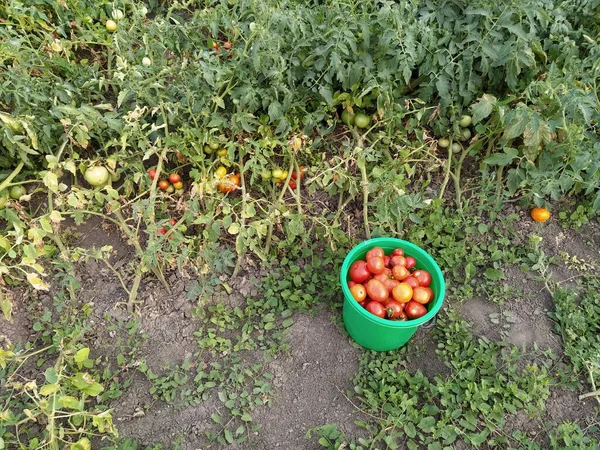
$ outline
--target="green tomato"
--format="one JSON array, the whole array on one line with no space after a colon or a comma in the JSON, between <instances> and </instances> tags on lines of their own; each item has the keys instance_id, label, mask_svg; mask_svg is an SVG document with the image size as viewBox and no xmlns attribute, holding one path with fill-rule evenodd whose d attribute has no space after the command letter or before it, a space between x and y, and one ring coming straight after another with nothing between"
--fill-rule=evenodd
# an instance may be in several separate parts
<instances>
[{"instance_id":1,"label":"green tomato","mask_svg":"<svg viewBox=\"0 0 600 450\"><path fill-rule=\"evenodd\" d=\"M210 147L212 146L206 145L204 145L204 152L209 155L214 153L214 149Z\"/></svg>"},{"instance_id":2,"label":"green tomato","mask_svg":"<svg viewBox=\"0 0 600 450\"><path fill-rule=\"evenodd\" d=\"M448 148L450 145L450 140L447 138L442 138L438 140L438 143L439 147L444 148Z\"/></svg>"},{"instance_id":3,"label":"green tomato","mask_svg":"<svg viewBox=\"0 0 600 450\"><path fill-rule=\"evenodd\" d=\"M472 122L472 120L471 116L467 115L462 115L459 121L459 125L464 128L469 126Z\"/></svg>"},{"instance_id":4,"label":"green tomato","mask_svg":"<svg viewBox=\"0 0 600 450\"><path fill-rule=\"evenodd\" d=\"M264 169L261 173L261 175L262 179L266 181L271 179L272 175L271 171L267 169Z\"/></svg>"},{"instance_id":5,"label":"green tomato","mask_svg":"<svg viewBox=\"0 0 600 450\"><path fill-rule=\"evenodd\" d=\"M470 129L466 128L462 130L462 141L466 141L470 139L472 135Z\"/></svg>"},{"instance_id":6,"label":"green tomato","mask_svg":"<svg viewBox=\"0 0 600 450\"><path fill-rule=\"evenodd\" d=\"M453 153L460 153L463 149L462 145L458 143L454 142L456 143L452 143L452 149Z\"/></svg>"},{"instance_id":7,"label":"green tomato","mask_svg":"<svg viewBox=\"0 0 600 450\"><path fill-rule=\"evenodd\" d=\"M353 126L355 122L355 115L350 115L350 114L345 108L341 115L341 119L343 123L349 126Z\"/></svg>"},{"instance_id":8,"label":"green tomato","mask_svg":"<svg viewBox=\"0 0 600 450\"><path fill-rule=\"evenodd\" d=\"M26 195L26 189L25 187L20 185L15 185L17 186L12 186L9 192L10 199L11 198L15 200L19 200L22 196Z\"/></svg>"},{"instance_id":9,"label":"green tomato","mask_svg":"<svg viewBox=\"0 0 600 450\"><path fill-rule=\"evenodd\" d=\"M371 119L366 115L362 113L359 113L355 115L354 120L356 126L363 129L368 127L371 123Z\"/></svg>"},{"instance_id":10,"label":"green tomato","mask_svg":"<svg viewBox=\"0 0 600 450\"><path fill-rule=\"evenodd\" d=\"M280 179L284 178L283 175L283 171L280 169L274 169L272 172L272 177L276 179Z\"/></svg>"},{"instance_id":11,"label":"green tomato","mask_svg":"<svg viewBox=\"0 0 600 450\"><path fill-rule=\"evenodd\" d=\"M216 150L219 149L220 146L218 142L214 141L212 141L208 144L212 150Z\"/></svg>"},{"instance_id":12,"label":"green tomato","mask_svg":"<svg viewBox=\"0 0 600 450\"><path fill-rule=\"evenodd\" d=\"M112 32L116 31L117 27L117 26L116 22L110 19L106 21L105 25L106 29L110 32Z\"/></svg>"},{"instance_id":13,"label":"green tomato","mask_svg":"<svg viewBox=\"0 0 600 450\"><path fill-rule=\"evenodd\" d=\"M175 189L171 183L166 190L167 193L170 194L174 193L175 191Z\"/></svg>"},{"instance_id":14,"label":"green tomato","mask_svg":"<svg viewBox=\"0 0 600 450\"><path fill-rule=\"evenodd\" d=\"M112 18L116 21L122 20L124 16L124 12L119 9L114 9L111 14Z\"/></svg>"},{"instance_id":15,"label":"green tomato","mask_svg":"<svg viewBox=\"0 0 600 450\"><path fill-rule=\"evenodd\" d=\"M85 180L93 187L97 187L105 185L109 181L110 175L108 171L105 167L101 166L94 166L87 169L84 175Z\"/></svg>"},{"instance_id":16,"label":"green tomato","mask_svg":"<svg viewBox=\"0 0 600 450\"><path fill-rule=\"evenodd\" d=\"M188 227L187 226L182 224L183 225L180 225L179 229L182 233L186 233L188 229Z\"/></svg>"},{"instance_id":17,"label":"green tomato","mask_svg":"<svg viewBox=\"0 0 600 450\"><path fill-rule=\"evenodd\" d=\"M5 206L8 200L8 196L4 195L0 195L0 210L5 208Z\"/></svg>"},{"instance_id":18,"label":"green tomato","mask_svg":"<svg viewBox=\"0 0 600 450\"><path fill-rule=\"evenodd\" d=\"M121 178L121 174L117 172L113 172L111 171L110 177L112 182L118 182Z\"/></svg>"},{"instance_id":19,"label":"green tomato","mask_svg":"<svg viewBox=\"0 0 600 450\"><path fill-rule=\"evenodd\" d=\"M148 57L146 56L142 58L142 64L147 67L152 65L152 60Z\"/></svg>"}]
</instances>

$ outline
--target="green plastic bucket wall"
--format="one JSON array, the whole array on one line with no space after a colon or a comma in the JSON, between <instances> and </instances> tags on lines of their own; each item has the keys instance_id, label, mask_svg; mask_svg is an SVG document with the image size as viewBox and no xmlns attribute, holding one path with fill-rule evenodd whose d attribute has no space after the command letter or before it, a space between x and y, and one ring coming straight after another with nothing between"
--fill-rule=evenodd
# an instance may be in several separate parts
<instances>
[{"instance_id":1,"label":"green plastic bucket wall","mask_svg":"<svg viewBox=\"0 0 600 450\"><path fill-rule=\"evenodd\" d=\"M347 331L354 341L365 348L378 351L387 351L399 348L407 342L421 325L433 319L442 306L445 293L445 281L439 266L429 254L419 247L407 241L394 238L375 238L363 242L352 249L346 257L342 266L340 276L341 286L344 294L343 319ZM367 311L353 298L347 285L349 268L356 260L364 260L368 251L375 247L381 247L387 255L396 248L402 248L406 254L416 258L416 268L426 270L431 273L432 280L430 286L434 293L434 298L427 306L428 312L420 318L406 321L392 321L376 317Z\"/></svg>"}]
</instances>

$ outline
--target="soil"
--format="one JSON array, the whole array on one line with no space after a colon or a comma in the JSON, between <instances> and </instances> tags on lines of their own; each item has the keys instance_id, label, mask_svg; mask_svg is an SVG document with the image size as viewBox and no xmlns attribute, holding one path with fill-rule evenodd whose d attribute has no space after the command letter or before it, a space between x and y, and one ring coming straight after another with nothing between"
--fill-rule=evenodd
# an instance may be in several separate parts
<instances>
[{"instance_id":1,"label":"soil","mask_svg":"<svg viewBox=\"0 0 600 450\"><path fill-rule=\"evenodd\" d=\"M253 413L253 423L261 423L262 429L250 436L249 442L229 448L310 450L320 448L315 439L307 439L306 434L312 427L332 423L349 436L361 437L361 429L354 425L355 420L364 418L352 397L352 378L356 371L362 350L351 341L331 310L319 309L312 314L294 314L295 323L287 330L286 341L291 348L269 359L259 352L249 357L265 364L265 369L273 375L273 393L271 406L258 407ZM193 280L171 273L169 280L173 292L167 293L150 275L144 280L139 292L141 303L136 316L139 323L139 348L131 350L134 360L129 371L120 375L129 382L121 397L113 401L115 422L122 437L137 440L142 446L162 443L165 447L189 450L206 448L205 432L215 429L210 416L219 407L212 397L198 405L184 406L153 399L149 392L150 382L134 367L143 361L158 374L168 366L190 361L192 365L203 363L198 358L195 332L201 324L192 312L197 302L187 296ZM528 276L517 267L510 267L505 270L507 284L523 294L502 303L494 303L484 298L474 298L459 306L461 314L472 324L475 333L493 340L505 340L519 347L539 346L561 356L561 341L548 314L552 309L552 300L543 283ZM93 306L93 329L88 338L92 347L108 362L126 347L127 332L115 325L130 318L124 307L115 307L116 303L126 301L127 297L118 280L102 263L90 261L79 267L84 295L81 302L91 302ZM594 222L580 231L565 230L553 222L541 226L522 219L520 232L526 234L536 233L545 237L543 245L547 255L556 256L561 252L592 262L599 260L600 226ZM115 230L98 221L91 220L73 230L73 244L87 248L111 245L115 251L110 261L118 268L134 258L132 250ZM597 420L595 399L580 401L577 392L555 387L547 404L546 420L556 424L568 419L584 425ZM406 364L410 371L420 370L428 377L449 374L449 369L435 356L436 343L428 329L420 329L409 344L420 356ZM11 323L0 317L0 340L23 343L33 338L31 311L25 308L25 293L14 290L15 307ZM518 423L519 428L533 434L543 432L542 420L514 416L508 423ZM554 266L554 280L567 283L574 274L565 267ZM240 273L240 280L231 280L231 285L245 285L259 277L260 272ZM50 296L42 297L41 302L48 302Z\"/></svg>"}]
</instances>

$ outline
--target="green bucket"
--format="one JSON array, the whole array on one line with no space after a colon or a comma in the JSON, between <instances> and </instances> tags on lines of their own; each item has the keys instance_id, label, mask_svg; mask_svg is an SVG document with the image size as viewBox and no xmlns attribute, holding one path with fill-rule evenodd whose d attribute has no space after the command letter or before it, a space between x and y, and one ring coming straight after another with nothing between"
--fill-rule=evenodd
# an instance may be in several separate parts
<instances>
[{"instance_id":1,"label":"green bucket","mask_svg":"<svg viewBox=\"0 0 600 450\"><path fill-rule=\"evenodd\" d=\"M412 336L419 326L432 320L442 306L445 293L445 283L443 275L438 265L430 255L419 247L409 242L394 238L375 238L363 242L352 249L346 257L343 263L340 275L341 286L344 294L343 319L347 331L353 340L365 348L378 351L387 351L399 348L405 344ZM353 297L347 285L347 277L350 266L356 261L365 259L367 251L375 247L381 247L387 255L396 248L402 248L406 254L415 258L416 262L416 268L426 270L431 274L432 280L430 286L434 293L434 299L426 305L428 312L423 316L417 319L405 321L393 321L380 318L373 315L364 309Z\"/></svg>"}]
</instances>

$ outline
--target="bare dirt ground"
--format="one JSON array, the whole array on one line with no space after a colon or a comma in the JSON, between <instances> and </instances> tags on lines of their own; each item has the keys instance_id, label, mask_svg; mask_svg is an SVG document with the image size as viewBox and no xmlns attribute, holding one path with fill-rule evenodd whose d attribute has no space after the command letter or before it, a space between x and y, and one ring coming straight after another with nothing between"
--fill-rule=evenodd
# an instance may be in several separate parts
<instances>
[{"instance_id":1,"label":"bare dirt ground","mask_svg":"<svg viewBox=\"0 0 600 450\"><path fill-rule=\"evenodd\" d=\"M253 421L262 425L262 429L250 436L249 442L232 448L263 449L283 448L293 450L320 448L315 439L308 440L305 435L310 428L327 423L334 423L350 436L360 436L361 432L354 424L355 419L365 419L352 400L352 377L356 371L358 358L363 350L351 342L335 313L325 307L310 314L294 314L295 323L287 330L286 340L290 349L267 358L258 351L254 356L273 376L271 406L260 406L254 412ZM218 407L213 397L197 405L177 405L154 399L149 392L151 385L144 375L133 368L122 376L129 379L121 397L111 402L120 436L136 440L143 445L161 443L167 448L190 450L207 448L205 432L215 428L210 416ZM199 364L195 333L200 325L192 312L197 303L187 295L191 281L171 274L172 294L166 294L157 282L148 277L140 289L139 297L143 302L138 312L139 332L145 335L135 357L159 374L165 367L188 362ZM537 345L561 355L561 338L555 333L554 324L548 315L552 310L552 299L542 282L533 279L517 267L511 267L506 273L508 283L522 294L502 304L493 303L484 298L474 298L460 305L460 312L472 325L475 333L493 340L505 340L519 347ZM125 300L125 293L110 272L97 263L90 262L79 268L85 295L80 299L93 305L93 332L89 339L98 356L102 355L109 359L119 350L121 330L110 325L129 319L128 313L122 308L114 308L115 303ZM565 230L552 221L543 227L524 222L522 233L535 233L544 236L544 249L551 257L563 252L591 262L599 260L600 227L596 224L586 226L582 231ZM576 392L555 387L547 404L546 419L554 423L572 420L584 425L597 421L595 399L580 401ZM78 229L75 237L77 245L88 248L111 244L114 249L114 262L134 257L131 250L114 231L97 222L91 221ZM28 307L24 292L15 291L17 302L12 322L0 318L0 337L11 342L24 342L35 337L30 318L40 306ZM420 356L408 362L409 371L420 369L426 376L448 373L448 368L435 355L436 344L428 330L419 330L410 343ZM539 418L514 418L521 429L536 433L542 428ZM561 265L555 266L553 278L565 284L576 275ZM42 295L37 303L45 304L51 299ZM251 278L253 274L243 273L241 277Z\"/></svg>"}]
</instances>

